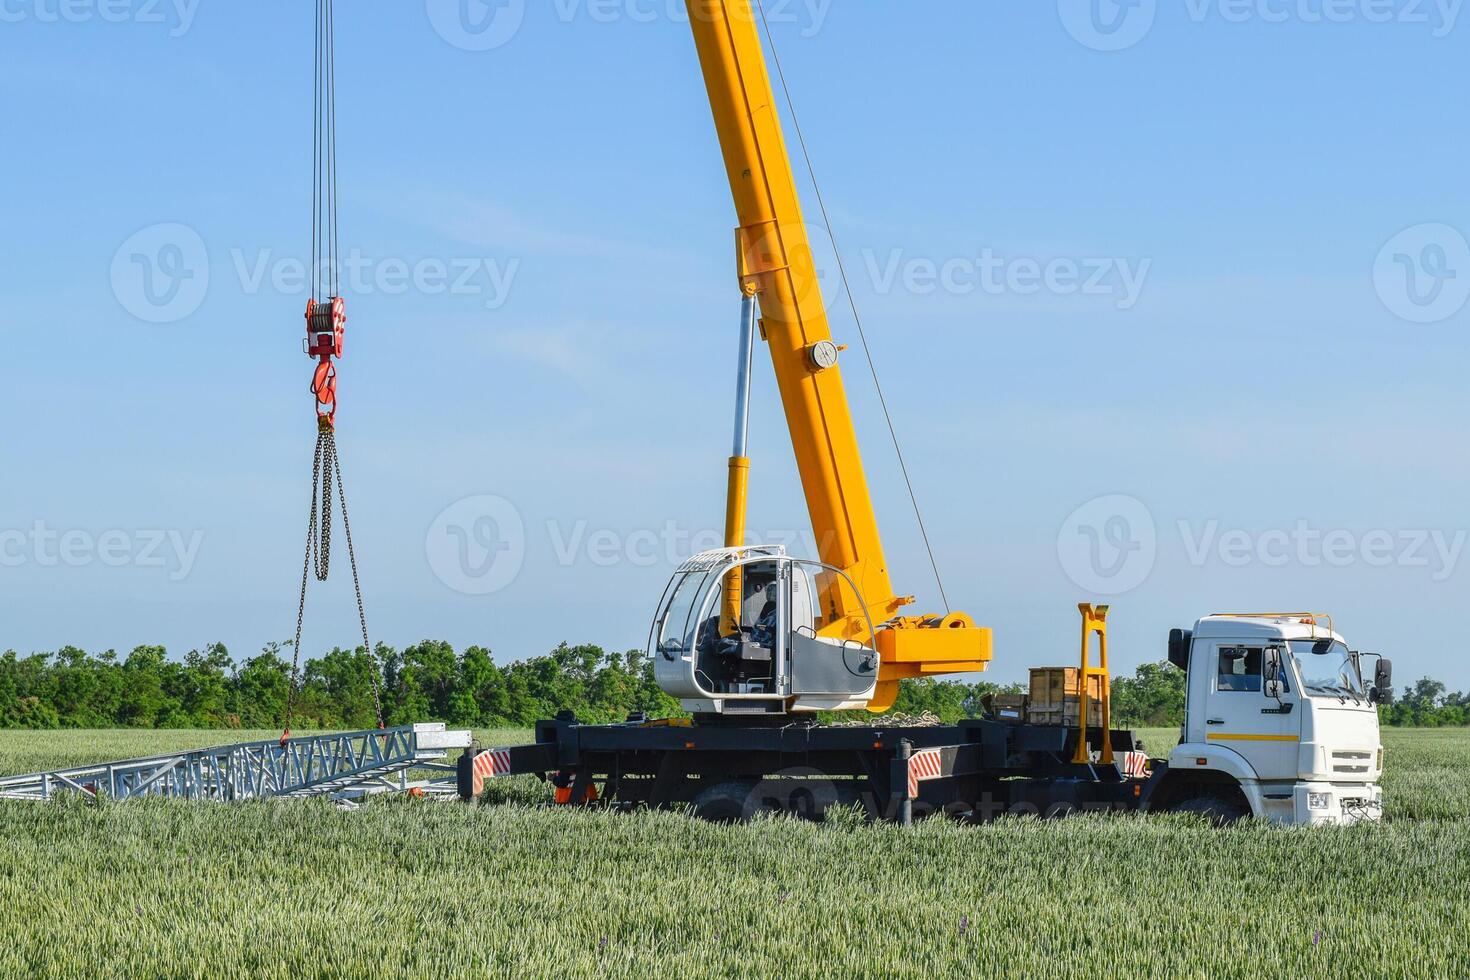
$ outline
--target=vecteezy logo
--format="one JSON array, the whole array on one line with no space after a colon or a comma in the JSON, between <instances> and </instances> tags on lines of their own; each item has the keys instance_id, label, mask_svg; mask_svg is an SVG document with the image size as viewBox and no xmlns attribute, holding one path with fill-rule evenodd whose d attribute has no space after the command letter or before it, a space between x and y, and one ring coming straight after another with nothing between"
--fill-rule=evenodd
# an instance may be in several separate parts
<instances>
[{"instance_id":1,"label":"vecteezy logo","mask_svg":"<svg viewBox=\"0 0 1470 980\"><path fill-rule=\"evenodd\" d=\"M1089 593L1107 596L1120 595L1141 586L1152 572L1157 556L1157 529L1151 513L1140 500L1127 495L1108 495L1089 501L1070 515L1058 533L1057 550L1062 568L1072 582Z\"/></svg>"},{"instance_id":2,"label":"vecteezy logo","mask_svg":"<svg viewBox=\"0 0 1470 980\"><path fill-rule=\"evenodd\" d=\"M127 312L145 322L159 324L178 322L195 313L203 303L209 288L210 270L208 251L202 238L194 229L182 224L167 223L150 226L134 234L118 248L111 265L111 283L115 297Z\"/></svg>"},{"instance_id":3,"label":"vecteezy logo","mask_svg":"<svg viewBox=\"0 0 1470 980\"><path fill-rule=\"evenodd\" d=\"M462 50L480 52L496 49L506 44L516 36L524 21L526 10L525 0L426 0L426 10L430 21L436 31L445 41Z\"/></svg>"},{"instance_id":4,"label":"vecteezy logo","mask_svg":"<svg viewBox=\"0 0 1470 980\"><path fill-rule=\"evenodd\" d=\"M1058 0L1058 9L1064 27L1080 44L1097 51L1110 52L1130 48L1142 41L1152 28L1157 11L1157 0Z\"/></svg>"},{"instance_id":5,"label":"vecteezy logo","mask_svg":"<svg viewBox=\"0 0 1470 980\"><path fill-rule=\"evenodd\" d=\"M525 524L517 508L509 500L493 495L481 495L462 499L444 510L432 524L426 537L426 554L431 570L444 585L465 595L486 596L502 591L514 581L523 566L526 550Z\"/></svg>"},{"instance_id":6,"label":"vecteezy logo","mask_svg":"<svg viewBox=\"0 0 1470 980\"><path fill-rule=\"evenodd\" d=\"M796 301L804 306L813 299L820 302L828 314L832 314L844 294L845 284L831 236L825 226L804 222L766 226L758 238L741 237L739 245L741 269L744 274L753 275L790 266L797 270L809 270L811 275L797 275L793 281L797 288ZM805 246L797 244L804 238Z\"/></svg>"},{"instance_id":7,"label":"vecteezy logo","mask_svg":"<svg viewBox=\"0 0 1470 980\"><path fill-rule=\"evenodd\" d=\"M807 767L794 767L782 770L762 780L741 801L733 797L725 802L724 814L718 809L710 815L718 819L723 817L750 820L762 814L793 814L809 820L821 819L829 809L838 805L840 799L836 784L828 774L820 770ZM733 807L738 803L740 808L737 815Z\"/></svg>"},{"instance_id":8,"label":"vecteezy logo","mask_svg":"<svg viewBox=\"0 0 1470 980\"><path fill-rule=\"evenodd\" d=\"M1375 288L1384 305L1397 316L1412 323L1427 324L1442 322L1459 313L1470 300L1470 243L1458 229L1445 224L1427 223L1409 228L1395 236L1380 251L1374 266Z\"/></svg>"}]
</instances>

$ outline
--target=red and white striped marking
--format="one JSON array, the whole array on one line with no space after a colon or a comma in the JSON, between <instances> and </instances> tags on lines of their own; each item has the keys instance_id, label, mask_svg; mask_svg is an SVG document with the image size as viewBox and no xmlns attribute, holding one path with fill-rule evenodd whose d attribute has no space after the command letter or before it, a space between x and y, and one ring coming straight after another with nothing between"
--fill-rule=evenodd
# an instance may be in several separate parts
<instances>
[{"instance_id":1,"label":"red and white striped marking","mask_svg":"<svg viewBox=\"0 0 1470 980\"><path fill-rule=\"evenodd\" d=\"M919 782L941 777L943 767L942 752L938 749L929 749L914 753L909 762L909 799L918 799Z\"/></svg>"},{"instance_id":2,"label":"red and white striped marking","mask_svg":"<svg viewBox=\"0 0 1470 980\"><path fill-rule=\"evenodd\" d=\"M1142 778L1148 776L1148 755L1144 752L1134 751L1121 754L1118 759L1118 764L1125 778Z\"/></svg>"},{"instance_id":3,"label":"red and white striped marking","mask_svg":"<svg viewBox=\"0 0 1470 980\"><path fill-rule=\"evenodd\" d=\"M482 793L486 779L509 774L511 770L511 757L509 749L493 749L481 753L475 757L473 764L474 793L477 797Z\"/></svg>"}]
</instances>

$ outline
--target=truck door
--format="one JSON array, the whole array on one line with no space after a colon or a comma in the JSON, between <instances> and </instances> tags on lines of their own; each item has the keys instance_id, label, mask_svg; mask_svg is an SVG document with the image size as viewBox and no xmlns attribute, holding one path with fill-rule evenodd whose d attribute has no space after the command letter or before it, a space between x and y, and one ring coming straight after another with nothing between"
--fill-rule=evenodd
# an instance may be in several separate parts
<instances>
[{"instance_id":1,"label":"truck door","mask_svg":"<svg viewBox=\"0 0 1470 980\"><path fill-rule=\"evenodd\" d=\"M1300 731L1300 696L1294 678L1288 670L1281 675L1282 688L1279 700L1267 695L1263 669L1270 647L1284 648L1284 643L1257 639L1246 641L1212 640L1213 648L1206 662L1208 670L1203 716L1205 741L1228 748L1247 759L1261 780L1295 779ZM1283 650L1283 662L1291 662Z\"/></svg>"}]
</instances>

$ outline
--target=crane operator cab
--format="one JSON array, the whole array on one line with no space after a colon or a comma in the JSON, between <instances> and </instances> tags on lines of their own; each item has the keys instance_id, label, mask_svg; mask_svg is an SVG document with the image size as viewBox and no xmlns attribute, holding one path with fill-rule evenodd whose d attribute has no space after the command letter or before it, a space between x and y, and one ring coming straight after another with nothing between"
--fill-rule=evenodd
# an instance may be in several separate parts
<instances>
[{"instance_id":1,"label":"crane operator cab","mask_svg":"<svg viewBox=\"0 0 1470 980\"><path fill-rule=\"evenodd\" d=\"M659 686L691 712L706 714L777 714L865 708L875 693L880 658L873 644L874 628L853 582L844 572L818 562L790 558L780 546L713 550L693 557L679 567L666 589L650 633L650 654ZM832 607L830 592L844 589L842 608L863 608L867 634L858 638L824 637L818 609Z\"/></svg>"}]
</instances>

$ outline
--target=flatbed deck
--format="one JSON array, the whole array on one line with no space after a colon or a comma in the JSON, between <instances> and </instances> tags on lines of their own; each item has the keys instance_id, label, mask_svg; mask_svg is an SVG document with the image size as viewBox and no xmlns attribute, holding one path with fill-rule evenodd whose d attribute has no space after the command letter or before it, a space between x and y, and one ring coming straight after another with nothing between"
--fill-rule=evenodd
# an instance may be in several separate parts
<instances>
[{"instance_id":1,"label":"flatbed deck","mask_svg":"<svg viewBox=\"0 0 1470 980\"><path fill-rule=\"evenodd\" d=\"M620 725L585 725L568 715L537 724L534 744L487 749L472 748L460 762L459 793L467 801L479 800L488 779L534 774L554 784L559 804L663 808L687 806L708 819L747 819L761 812L785 812L816 819L832 806L860 806L873 818L906 822L934 811L982 821L1006 814L1057 815L1078 810L1134 810L1144 806L1163 764L1150 764L1133 732L1114 730L1110 735L1117 762L1109 765L1071 763L1079 732L1068 728L978 720L935 726L819 725L800 720L712 719L690 723L632 720ZM1090 744L1101 744L1101 730L1092 731Z\"/></svg>"}]
</instances>

